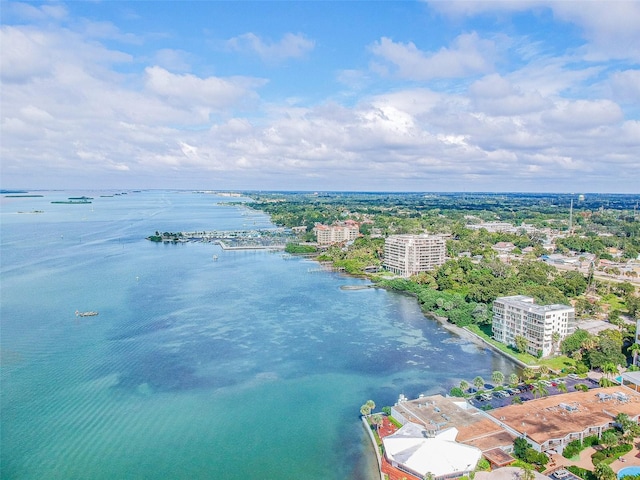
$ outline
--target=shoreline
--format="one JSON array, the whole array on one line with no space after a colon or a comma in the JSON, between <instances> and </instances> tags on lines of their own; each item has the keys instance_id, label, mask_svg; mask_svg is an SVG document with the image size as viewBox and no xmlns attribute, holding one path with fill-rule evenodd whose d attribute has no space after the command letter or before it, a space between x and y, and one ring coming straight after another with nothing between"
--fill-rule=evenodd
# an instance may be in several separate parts
<instances>
[{"instance_id":1,"label":"shoreline","mask_svg":"<svg viewBox=\"0 0 640 480\"><path fill-rule=\"evenodd\" d=\"M433 319L439 322L443 327L451 332L476 344L476 345L490 348L492 351L501 355L516 365L521 368L535 368L535 365L529 365L501 350L473 332L469 331L464 327L459 327L456 325L452 324L444 317L437 316L432 312L425 313L425 317Z\"/></svg>"}]
</instances>

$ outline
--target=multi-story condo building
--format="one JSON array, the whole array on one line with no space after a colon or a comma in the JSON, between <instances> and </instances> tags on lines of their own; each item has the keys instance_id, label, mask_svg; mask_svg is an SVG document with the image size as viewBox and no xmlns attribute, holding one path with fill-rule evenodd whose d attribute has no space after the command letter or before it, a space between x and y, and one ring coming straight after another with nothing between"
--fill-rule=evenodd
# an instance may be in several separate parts
<instances>
[{"instance_id":1,"label":"multi-story condo building","mask_svg":"<svg viewBox=\"0 0 640 480\"><path fill-rule=\"evenodd\" d=\"M536 305L533 298L522 295L504 297L498 297L493 304L493 320L492 329L494 339L510 346L516 346L516 337L524 337L527 341L527 352L535 356L548 356L558 348L560 341L575 330L575 311L573 307L559 304L549 305Z\"/></svg>"},{"instance_id":2,"label":"multi-story condo building","mask_svg":"<svg viewBox=\"0 0 640 480\"><path fill-rule=\"evenodd\" d=\"M329 245L345 241L353 241L359 236L359 224L350 220L347 221L332 225L316 224L314 228L318 245Z\"/></svg>"},{"instance_id":3,"label":"multi-story condo building","mask_svg":"<svg viewBox=\"0 0 640 480\"><path fill-rule=\"evenodd\" d=\"M384 267L388 270L396 274L406 277L422 272L432 270L438 266L442 265L446 259L446 243L443 237L438 235L392 235L385 240L384 255Z\"/></svg>"}]
</instances>

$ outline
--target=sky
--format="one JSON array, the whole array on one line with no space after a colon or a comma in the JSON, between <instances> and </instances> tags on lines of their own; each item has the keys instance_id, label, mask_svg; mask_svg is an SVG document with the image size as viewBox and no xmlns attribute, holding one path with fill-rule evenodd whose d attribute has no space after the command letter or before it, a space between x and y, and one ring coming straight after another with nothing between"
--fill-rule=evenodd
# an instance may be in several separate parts
<instances>
[{"instance_id":1,"label":"sky","mask_svg":"<svg viewBox=\"0 0 640 480\"><path fill-rule=\"evenodd\" d=\"M229 190L640 193L640 1L288 1L133 1L12 2L0 0L0 181L3 189L86 189L163 188Z\"/></svg>"}]
</instances>

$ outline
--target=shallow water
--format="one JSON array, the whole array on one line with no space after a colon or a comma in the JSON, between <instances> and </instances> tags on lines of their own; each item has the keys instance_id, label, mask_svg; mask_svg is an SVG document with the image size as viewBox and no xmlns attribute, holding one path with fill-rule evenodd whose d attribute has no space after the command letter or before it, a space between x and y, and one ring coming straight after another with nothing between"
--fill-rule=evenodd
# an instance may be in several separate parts
<instances>
[{"instance_id":1,"label":"shallow water","mask_svg":"<svg viewBox=\"0 0 640 480\"><path fill-rule=\"evenodd\" d=\"M101 192L43 192L44 198L2 198L1 382L1 478L40 479L187 478L370 479L376 464L358 418L360 405L370 397L380 406L393 404L401 392L409 397L446 391L463 378L471 381L477 374L488 378L494 369L509 374L514 368L501 357L459 338L423 316L413 298L376 289L343 290L339 287L367 282L327 272L317 273L315 263L264 251L224 251L212 244L158 245L143 239L152 232L272 227L266 215L237 206L220 205L230 198L203 194L152 191L100 199ZM85 194L95 198L89 205L54 205L49 202ZM99 310L99 316L76 318L75 310ZM16 214L17 211L44 210L41 214Z\"/></svg>"}]
</instances>

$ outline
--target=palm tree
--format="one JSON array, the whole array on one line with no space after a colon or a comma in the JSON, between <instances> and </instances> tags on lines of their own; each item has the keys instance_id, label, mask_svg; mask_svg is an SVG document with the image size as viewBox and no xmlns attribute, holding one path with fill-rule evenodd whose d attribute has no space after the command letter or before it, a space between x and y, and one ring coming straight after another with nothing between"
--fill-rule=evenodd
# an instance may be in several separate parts
<instances>
[{"instance_id":1,"label":"palm tree","mask_svg":"<svg viewBox=\"0 0 640 480\"><path fill-rule=\"evenodd\" d=\"M565 382L559 382L557 385L558 392L559 391L563 393L567 393L568 390Z\"/></svg>"},{"instance_id":2,"label":"palm tree","mask_svg":"<svg viewBox=\"0 0 640 480\"><path fill-rule=\"evenodd\" d=\"M602 371L605 375L607 379L611 380L612 379L612 375L618 372L617 366L611 362L608 362L601 366Z\"/></svg>"},{"instance_id":3,"label":"palm tree","mask_svg":"<svg viewBox=\"0 0 640 480\"><path fill-rule=\"evenodd\" d=\"M463 380L461 380L459 384L459 388L464 392L469 388L469 384L467 381Z\"/></svg>"},{"instance_id":4,"label":"palm tree","mask_svg":"<svg viewBox=\"0 0 640 480\"><path fill-rule=\"evenodd\" d=\"M485 381L484 380L481 376L478 376L474 378L473 383L478 389L481 389L484 385Z\"/></svg>"},{"instance_id":5,"label":"palm tree","mask_svg":"<svg viewBox=\"0 0 640 480\"><path fill-rule=\"evenodd\" d=\"M542 365L539 367L539 371L540 375L545 376L543 375L548 375L550 370L548 366L546 365Z\"/></svg>"},{"instance_id":6,"label":"palm tree","mask_svg":"<svg viewBox=\"0 0 640 480\"><path fill-rule=\"evenodd\" d=\"M492 374L492 381L496 384L501 385L504 381L504 375L502 372L498 371L494 371Z\"/></svg>"},{"instance_id":7,"label":"palm tree","mask_svg":"<svg viewBox=\"0 0 640 480\"><path fill-rule=\"evenodd\" d=\"M603 431L600 441L600 443L607 448L612 447L618 444L619 442L618 436L613 432L615 431L605 431L604 433Z\"/></svg>"},{"instance_id":8,"label":"palm tree","mask_svg":"<svg viewBox=\"0 0 640 480\"><path fill-rule=\"evenodd\" d=\"M617 477L613 471L610 466L603 462L601 462L595 467L594 472L595 477L599 480L615 480Z\"/></svg>"},{"instance_id":9,"label":"palm tree","mask_svg":"<svg viewBox=\"0 0 640 480\"><path fill-rule=\"evenodd\" d=\"M370 411L373 411L375 408L375 402L373 400L369 400L364 404L367 405L369 407Z\"/></svg>"},{"instance_id":10,"label":"palm tree","mask_svg":"<svg viewBox=\"0 0 640 480\"><path fill-rule=\"evenodd\" d=\"M589 351L592 350L596 348L598 344L596 338L592 337L588 337L590 338L587 338L582 342L581 347L585 350Z\"/></svg>"},{"instance_id":11,"label":"palm tree","mask_svg":"<svg viewBox=\"0 0 640 480\"><path fill-rule=\"evenodd\" d=\"M522 480L533 480L535 479L535 475L531 466L527 465L523 467L522 467L519 473L519 479Z\"/></svg>"},{"instance_id":12,"label":"palm tree","mask_svg":"<svg viewBox=\"0 0 640 480\"><path fill-rule=\"evenodd\" d=\"M362 405L360 411L361 415L366 416L367 416L371 413L371 409L366 403Z\"/></svg>"},{"instance_id":13,"label":"palm tree","mask_svg":"<svg viewBox=\"0 0 640 480\"><path fill-rule=\"evenodd\" d=\"M515 338L515 342L517 350L521 353L526 353L526 351L528 344L528 340L523 336L516 336Z\"/></svg>"},{"instance_id":14,"label":"palm tree","mask_svg":"<svg viewBox=\"0 0 640 480\"><path fill-rule=\"evenodd\" d=\"M532 391L534 398L538 396L543 397L541 396L545 396L549 394L549 392L546 386L541 382L536 382Z\"/></svg>"},{"instance_id":15,"label":"palm tree","mask_svg":"<svg viewBox=\"0 0 640 480\"><path fill-rule=\"evenodd\" d=\"M377 432L379 430L380 424L381 426L383 422L383 418L382 415L378 413L371 416L371 421L374 426L375 426Z\"/></svg>"},{"instance_id":16,"label":"palm tree","mask_svg":"<svg viewBox=\"0 0 640 480\"><path fill-rule=\"evenodd\" d=\"M529 380L535 376L535 372L532 368L528 367L527 367L523 370L522 374L525 379Z\"/></svg>"},{"instance_id":17,"label":"palm tree","mask_svg":"<svg viewBox=\"0 0 640 480\"><path fill-rule=\"evenodd\" d=\"M519 378L517 374L515 373L511 373L509 376L509 384L512 385L517 385L519 381Z\"/></svg>"}]
</instances>

